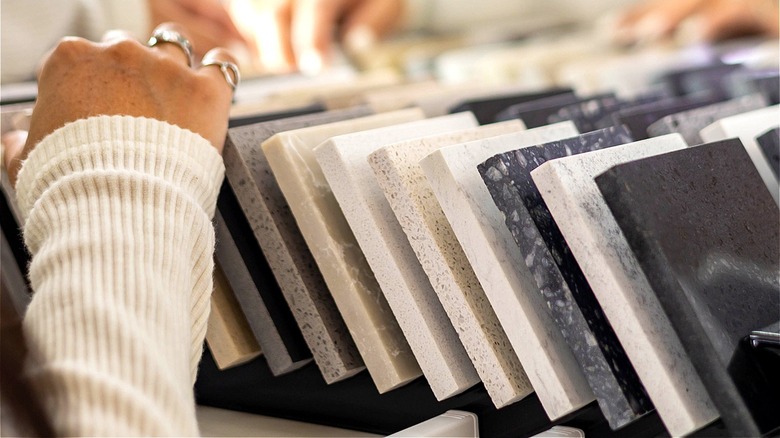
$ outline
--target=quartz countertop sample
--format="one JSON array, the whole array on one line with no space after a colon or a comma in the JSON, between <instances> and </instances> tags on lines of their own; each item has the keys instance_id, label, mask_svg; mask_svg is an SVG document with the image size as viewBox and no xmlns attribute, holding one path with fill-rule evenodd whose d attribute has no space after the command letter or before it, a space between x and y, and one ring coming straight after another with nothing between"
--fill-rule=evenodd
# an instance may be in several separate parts
<instances>
[{"instance_id":1,"label":"quartz countertop sample","mask_svg":"<svg viewBox=\"0 0 780 438\"><path fill-rule=\"evenodd\" d=\"M780 128L776 127L755 138L765 157L769 163L777 178L780 178Z\"/></svg>"},{"instance_id":2,"label":"quartz countertop sample","mask_svg":"<svg viewBox=\"0 0 780 438\"><path fill-rule=\"evenodd\" d=\"M526 267L523 258L479 174L476 166L495 154L523 147L579 135L572 122L566 122L533 129L509 135L498 136L446 146L428 155L420 164L464 252L527 374L532 385L548 416L554 420L571 413L594 400L594 396L571 350L549 314L530 271ZM464 140L453 136L449 141Z\"/></svg>"},{"instance_id":3,"label":"quartz countertop sample","mask_svg":"<svg viewBox=\"0 0 780 438\"><path fill-rule=\"evenodd\" d=\"M438 300L402 229L375 178L367 159L372 152L388 144L420 137L452 132L456 135L466 128L475 128L478 124L473 115L466 112L333 137L315 148L315 156L390 306L435 396L440 400L456 395L479 382L477 374L444 310ZM506 131L523 127L517 122L505 127ZM478 135L476 130L470 130L472 136Z\"/></svg>"},{"instance_id":4,"label":"quartz countertop sample","mask_svg":"<svg viewBox=\"0 0 780 438\"><path fill-rule=\"evenodd\" d=\"M263 151L300 230L322 274L332 296L380 393L385 392L409 382L422 374L411 350L340 208L314 155L314 148L330 137L423 119L425 115L418 109L409 109L283 132L275 135L262 144Z\"/></svg>"}]
</instances>

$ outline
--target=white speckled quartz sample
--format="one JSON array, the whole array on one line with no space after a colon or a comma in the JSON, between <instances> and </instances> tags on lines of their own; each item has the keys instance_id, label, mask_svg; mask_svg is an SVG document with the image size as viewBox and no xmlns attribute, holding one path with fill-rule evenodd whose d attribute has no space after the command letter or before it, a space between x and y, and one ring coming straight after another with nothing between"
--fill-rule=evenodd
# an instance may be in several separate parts
<instances>
[{"instance_id":1,"label":"white speckled quartz sample","mask_svg":"<svg viewBox=\"0 0 780 438\"><path fill-rule=\"evenodd\" d=\"M691 433L717 418L717 413L702 383L653 291L593 178L615 165L686 148L686 143L680 135L673 134L647 140L548 161L531 172L534 181L587 279L669 432L674 436Z\"/></svg>"},{"instance_id":2,"label":"white speckled quartz sample","mask_svg":"<svg viewBox=\"0 0 780 438\"><path fill-rule=\"evenodd\" d=\"M420 164L483 289L517 354L548 416L552 419L560 418L594 400L594 396L570 348L548 313L546 306L516 244L477 169L477 165L494 155L520 148L578 135L573 123L567 122L502 136L444 147L427 156Z\"/></svg>"},{"instance_id":3,"label":"white speckled quartz sample","mask_svg":"<svg viewBox=\"0 0 780 438\"><path fill-rule=\"evenodd\" d=\"M370 115L370 111L364 107L349 110L331 111L229 129L223 155L226 168L226 178L236 197L252 229L253 235L263 252L311 353L326 382L333 383L349 377L364 369L364 364L319 270L299 230L260 146L263 141L280 132Z\"/></svg>"},{"instance_id":4,"label":"white speckled quartz sample","mask_svg":"<svg viewBox=\"0 0 780 438\"><path fill-rule=\"evenodd\" d=\"M776 202L780 204L780 186L769 162L756 141L756 137L771 129L780 126L780 105L773 106L721 119L701 130L700 135L704 142L713 142L734 137L740 138L747 152Z\"/></svg>"},{"instance_id":5,"label":"white speckled quartz sample","mask_svg":"<svg viewBox=\"0 0 780 438\"><path fill-rule=\"evenodd\" d=\"M410 109L279 133L261 145L281 190L287 201L303 236L317 264L379 392L383 393L421 376L421 371L336 200L314 155L313 149L329 137L423 119L425 115L418 109Z\"/></svg>"},{"instance_id":6,"label":"white speckled quartz sample","mask_svg":"<svg viewBox=\"0 0 780 438\"><path fill-rule=\"evenodd\" d=\"M214 221L216 239L215 254L217 262L222 269L256 339L269 366L276 375L287 373L299 368L312 361L311 357L300 360L294 360L287 347L281 333L277 329L267 307L262 298L244 262L225 221L217 210Z\"/></svg>"},{"instance_id":7,"label":"white speckled quartz sample","mask_svg":"<svg viewBox=\"0 0 780 438\"><path fill-rule=\"evenodd\" d=\"M423 138L389 145L378 150L369 156L369 162L381 187L405 234L433 287L494 404L498 407L508 405L530 394L533 390L518 358L486 297L444 215L419 165L419 161L430 153L451 143L435 139L429 140ZM488 137L495 126L487 126L484 131Z\"/></svg>"},{"instance_id":8,"label":"white speckled quartz sample","mask_svg":"<svg viewBox=\"0 0 780 438\"><path fill-rule=\"evenodd\" d=\"M477 121L470 112L445 116L333 137L315 148L315 155L346 218L436 398L442 400L459 393L479 382L477 374L446 315L374 176L367 159L370 153L388 144L405 140L477 127ZM512 124L517 128L522 125Z\"/></svg>"}]
</instances>

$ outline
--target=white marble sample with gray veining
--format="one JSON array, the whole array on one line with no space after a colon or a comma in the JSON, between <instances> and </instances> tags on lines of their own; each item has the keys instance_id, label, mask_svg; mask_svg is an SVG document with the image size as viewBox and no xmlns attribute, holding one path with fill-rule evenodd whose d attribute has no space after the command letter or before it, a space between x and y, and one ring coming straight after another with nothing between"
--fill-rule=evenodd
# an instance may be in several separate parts
<instances>
[{"instance_id":1,"label":"white marble sample with gray veining","mask_svg":"<svg viewBox=\"0 0 780 438\"><path fill-rule=\"evenodd\" d=\"M533 389L512 346L498 320L446 219L419 165L419 161L431 152L450 144L424 138L388 145L369 155L369 161L378 182L441 303L495 405L501 407L521 399L531 393Z\"/></svg>"},{"instance_id":2,"label":"white marble sample with gray veining","mask_svg":"<svg viewBox=\"0 0 780 438\"><path fill-rule=\"evenodd\" d=\"M711 142L736 137L740 138L747 152L776 202L780 204L780 186L769 162L756 141L756 137L771 129L780 126L780 104L765 108L721 119L701 130L700 135L705 142Z\"/></svg>"},{"instance_id":3,"label":"white marble sample with gray veining","mask_svg":"<svg viewBox=\"0 0 780 438\"><path fill-rule=\"evenodd\" d=\"M418 109L409 109L279 133L263 143L262 147L277 182L288 203L300 230L323 276L379 392L383 393L409 382L421 375L421 371L334 196L314 155L313 149L329 137L423 119L425 115Z\"/></svg>"},{"instance_id":4,"label":"white marble sample with gray veining","mask_svg":"<svg viewBox=\"0 0 780 438\"><path fill-rule=\"evenodd\" d=\"M577 135L577 130L571 122L564 122L513 134L448 146L434 152L419 162L483 289L517 354L548 416L552 419L557 419L578 409L594 400L594 396L569 346L547 311L546 306L516 244L477 169L477 165L496 154Z\"/></svg>"},{"instance_id":5,"label":"white marble sample with gray veining","mask_svg":"<svg viewBox=\"0 0 780 438\"><path fill-rule=\"evenodd\" d=\"M457 394L479 382L476 372L405 236L373 174L367 159L370 153L388 144L425 136L461 135L465 138L475 137L479 130L462 131L468 128L479 126L473 115L467 112L333 137L315 148L315 155L342 210L436 398L441 400ZM506 124L505 130L522 129L521 123Z\"/></svg>"},{"instance_id":6,"label":"white marble sample with gray veining","mask_svg":"<svg viewBox=\"0 0 780 438\"><path fill-rule=\"evenodd\" d=\"M596 184L594 178L611 167L623 163L686 148L686 143L680 135L673 134L549 161L531 172L532 177L589 283L664 423L673 436L688 434L702 427L717 418L717 413L702 383L685 351Z\"/></svg>"}]
</instances>

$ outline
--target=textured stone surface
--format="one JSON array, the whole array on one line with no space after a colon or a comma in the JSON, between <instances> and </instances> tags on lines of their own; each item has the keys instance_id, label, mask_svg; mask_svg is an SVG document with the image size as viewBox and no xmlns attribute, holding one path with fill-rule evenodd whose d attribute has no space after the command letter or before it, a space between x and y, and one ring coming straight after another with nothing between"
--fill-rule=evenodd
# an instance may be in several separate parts
<instances>
[{"instance_id":1,"label":"textured stone surface","mask_svg":"<svg viewBox=\"0 0 780 438\"><path fill-rule=\"evenodd\" d=\"M445 116L333 137L314 149L316 158L396 318L435 396L441 400L461 392L480 381L452 325L447 317L375 178L367 160L369 154L388 144L406 140L477 127L477 121L471 113L459 113L454 115ZM522 124L516 122L505 127L505 131L522 129ZM472 138L479 132L472 129Z\"/></svg>"},{"instance_id":2,"label":"textured stone surface","mask_svg":"<svg viewBox=\"0 0 780 438\"><path fill-rule=\"evenodd\" d=\"M747 152L776 202L780 204L780 187L777 179L769 163L754 138L770 129L777 127L780 122L780 105L773 106L729 117L724 118L704 128L700 133L702 139L706 142L712 142L735 137L739 137Z\"/></svg>"},{"instance_id":3,"label":"textured stone surface","mask_svg":"<svg viewBox=\"0 0 780 438\"><path fill-rule=\"evenodd\" d=\"M605 96L591 99L565 106L552 115L548 116L548 123L556 123L564 121L570 121L574 123L579 132L589 132L599 129L596 125L597 122L618 109L624 104L621 100L613 96Z\"/></svg>"},{"instance_id":4,"label":"textured stone surface","mask_svg":"<svg viewBox=\"0 0 780 438\"><path fill-rule=\"evenodd\" d=\"M759 94L755 94L738 98L666 116L650 125L647 129L648 134L652 137L675 133L681 134L687 143L692 146L703 143L699 133L705 127L722 118L762 108L768 105L766 98Z\"/></svg>"},{"instance_id":5,"label":"textured stone surface","mask_svg":"<svg viewBox=\"0 0 780 438\"><path fill-rule=\"evenodd\" d=\"M617 126L622 124L627 126L633 138L640 140L648 138L648 127L660 119L668 115L710 105L718 102L721 98L708 96L682 97L671 98L645 104L633 106L619 110L612 115L613 126Z\"/></svg>"},{"instance_id":6,"label":"textured stone surface","mask_svg":"<svg viewBox=\"0 0 780 438\"><path fill-rule=\"evenodd\" d=\"M450 109L450 112L470 111L474 113L481 125L494 122L498 114L502 111L513 105L564 94L574 95L571 89L562 88L560 89L553 89L537 92L528 92L477 99L468 100L457 104Z\"/></svg>"},{"instance_id":7,"label":"textured stone surface","mask_svg":"<svg viewBox=\"0 0 780 438\"><path fill-rule=\"evenodd\" d=\"M637 262L595 183L594 178L614 165L685 148L686 144L680 136L675 134L546 162L530 173L547 206L600 304L666 426L672 435L686 434L700 428L714 419L717 415L701 382Z\"/></svg>"},{"instance_id":8,"label":"textured stone surface","mask_svg":"<svg viewBox=\"0 0 780 438\"><path fill-rule=\"evenodd\" d=\"M333 111L230 129L223 153L226 170L226 177L252 229L252 234L262 249L307 344L326 382L332 383L351 376L365 368L359 353L312 256L300 232L260 146L263 141L280 132L368 115L370 111L363 107L350 110Z\"/></svg>"},{"instance_id":9,"label":"textured stone surface","mask_svg":"<svg viewBox=\"0 0 780 438\"><path fill-rule=\"evenodd\" d=\"M547 311L546 306L516 244L513 239L478 172L477 165L497 153L578 135L571 122L542 127L509 136L501 136L447 146L428 155L420 164L446 216L514 349L518 356L540 401L550 419L556 419L570 413L594 400L594 396L570 348Z\"/></svg>"},{"instance_id":10,"label":"textured stone surface","mask_svg":"<svg viewBox=\"0 0 780 438\"><path fill-rule=\"evenodd\" d=\"M523 103L513 105L500 112L496 117L496 121L501 121L519 119L523 121L527 128L534 128L547 125L549 116L556 113L560 109L564 107L578 102L582 100L572 93L565 93Z\"/></svg>"},{"instance_id":11,"label":"textured stone surface","mask_svg":"<svg viewBox=\"0 0 780 438\"><path fill-rule=\"evenodd\" d=\"M303 342L301 335L278 328L271 312L283 311L285 309L273 308L271 310L261 295L259 288L269 287L267 284L259 284L253 277L251 272L246 265L226 222L218 210L214 220L217 243L215 250L216 261L222 269L256 339L274 375L280 375L295 370L308 363L312 360L311 355L306 355L299 344Z\"/></svg>"},{"instance_id":12,"label":"textured stone surface","mask_svg":"<svg viewBox=\"0 0 780 438\"><path fill-rule=\"evenodd\" d=\"M301 232L320 270L341 314L380 393L385 392L408 382L421 375L419 367L335 198L315 158L313 148L333 136L423 119L421 110L414 109L393 112L279 133L262 144L262 148Z\"/></svg>"},{"instance_id":13,"label":"textured stone surface","mask_svg":"<svg viewBox=\"0 0 780 438\"><path fill-rule=\"evenodd\" d=\"M780 128L774 128L759 136L756 140L769 164L774 172L776 177L780 178Z\"/></svg>"},{"instance_id":14,"label":"textured stone surface","mask_svg":"<svg viewBox=\"0 0 780 438\"><path fill-rule=\"evenodd\" d=\"M759 436L780 425L776 410L780 399L776 365L760 372L758 362L744 357L743 338L752 331L777 322L780 305L780 283L777 278L780 261L780 216L777 206L762 187L763 183L739 141L732 139L627 163L616 167L597 178L597 183L688 354L732 436Z\"/></svg>"},{"instance_id":15,"label":"textured stone surface","mask_svg":"<svg viewBox=\"0 0 780 438\"><path fill-rule=\"evenodd\" d=\"M419 161L427 155L443 146L440 141L421 139L386 146L371 154L369 160L378 182L416 255L427 275L438 297L495 405L501 407L521 399L532 392L532 388L512 346L502 328L445 217L419 165Z\"/></svg>"},{"instance_id":16,"label":"textured stone surface","mask_svg":"<svg viewBox=\"0 0 780 438\"><path fill-rule=\"evenodd\" d=\"M614 428L622 425L649 409L649 403L638 377L577 263L571 253L530 176L530 172L548 160L627 143L632 139L623 127L589 133L573 138L520 149L493 157L477 167L496 205L504 214L506 223L524 258L524 262L532 274L554 320L572 349L604 414Z\"/></svg>"}]
</instances>

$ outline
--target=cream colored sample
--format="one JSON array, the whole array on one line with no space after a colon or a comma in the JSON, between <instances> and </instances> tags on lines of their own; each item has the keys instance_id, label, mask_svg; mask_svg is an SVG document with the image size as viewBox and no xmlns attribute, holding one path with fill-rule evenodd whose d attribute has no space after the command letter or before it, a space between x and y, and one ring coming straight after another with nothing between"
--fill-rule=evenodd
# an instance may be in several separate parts
<instances>
[{"instance_id":1,"label":"cream colored sample","mask_svg":"<svg viewBox=\"0 0 780 438\"><path fill-rule=\"evenodd\" d=\"M594 396L571 350L550 316L531 273L527 268L520 251L480 176L476 166L494 155L525 147L575 136L579 133L570 121L524 131L445 147L434 152L419 162L448 220L529 378L548 416L552 419L557 419L576 410L594 400Z\"/></svg>"},{"instance_id":2,"label":"cream colored sample","mask_svg":"<svg viewBox=\"0 0 780 438\"><path fill-rule=\"evenodd\" d=\"M313 149L327 139L334 136L422 119L425 115L418 109L411 109L284 132L273 136L261 145L281 190L284 195L342 316L380 393L391 390L420 376L421 371L362 253L314 156Z\"/></svg>"}]
</instances>

